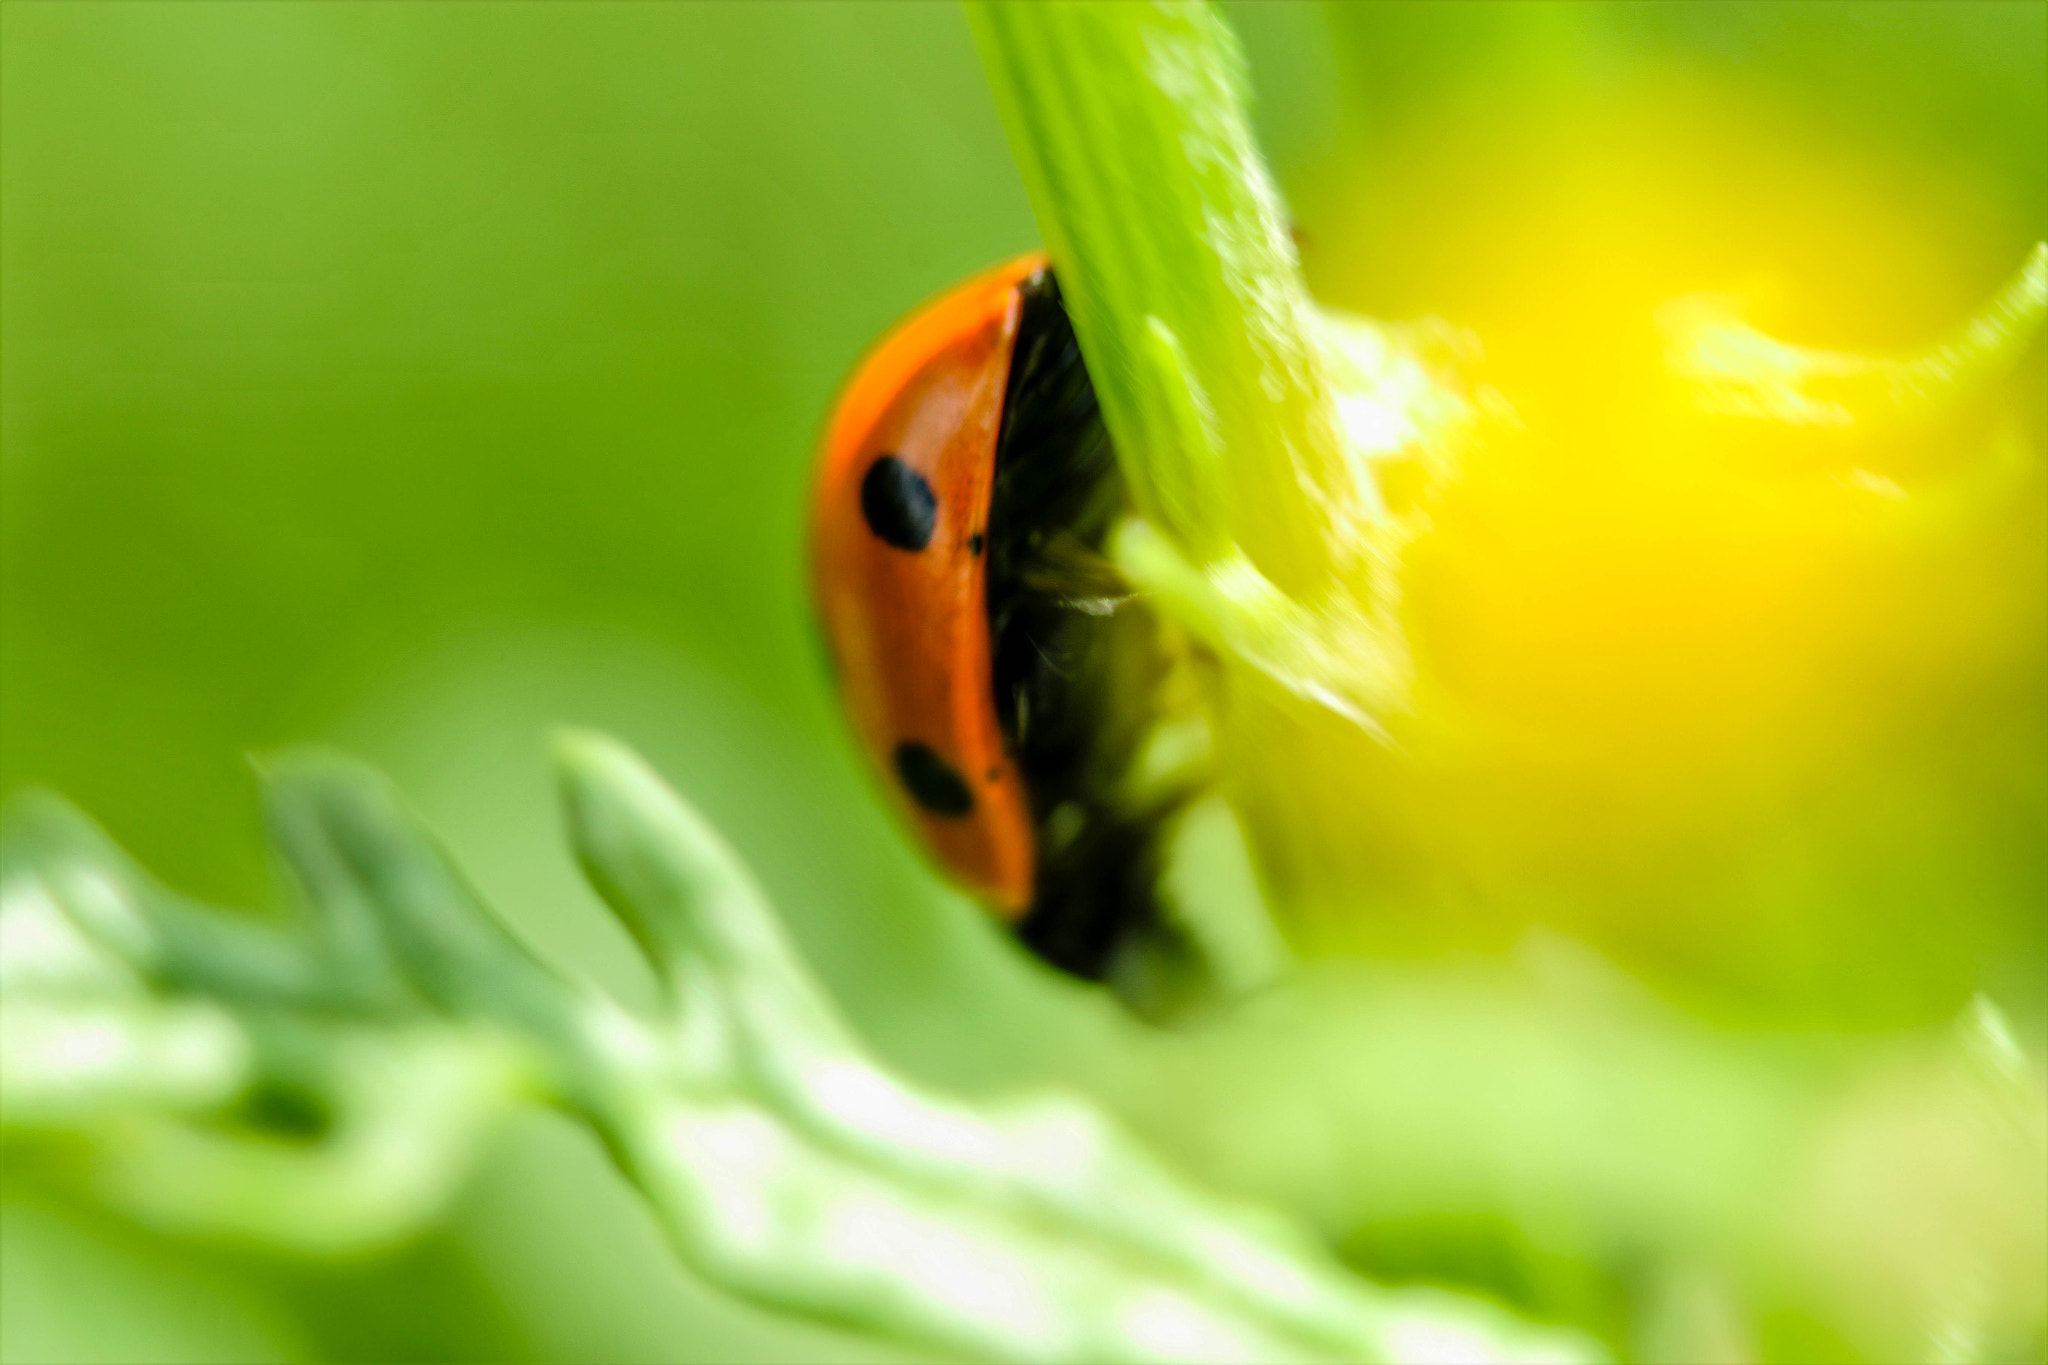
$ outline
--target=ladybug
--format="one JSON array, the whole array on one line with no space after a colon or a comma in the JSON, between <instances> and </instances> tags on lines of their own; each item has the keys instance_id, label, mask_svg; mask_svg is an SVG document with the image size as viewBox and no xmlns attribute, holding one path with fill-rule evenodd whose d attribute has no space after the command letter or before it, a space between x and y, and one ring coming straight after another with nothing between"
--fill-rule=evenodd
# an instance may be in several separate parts
<instances>
[{"instance_id":1,"label":"ladybug","mask_svg":"<svg viewBox=\"0 0 2048 1365\"><path fill-rule=\"evenodd\" d=\"M816 600L843 701L862 746L942 870L1004 919L1040 958L1079 977L1103 978L1122 945L1161 922L1154 900L1162 823L1190 794L1185 784L1148 792L1137 774L1178 654L1162 622L1125 588L1104 555L1105 538L1130 501L1052 269L1040 252L986 271L931 302L888 334L855 370L825 428L810 527Z\"/></svg>"}]
</instances>

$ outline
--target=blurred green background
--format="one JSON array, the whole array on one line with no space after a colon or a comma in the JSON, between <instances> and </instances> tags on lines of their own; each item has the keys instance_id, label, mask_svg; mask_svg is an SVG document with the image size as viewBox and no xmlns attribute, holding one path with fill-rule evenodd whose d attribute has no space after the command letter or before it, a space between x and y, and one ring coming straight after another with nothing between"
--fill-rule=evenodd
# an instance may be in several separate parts
<instances>
[{"instance_id":1,"label":"blurred green background","mask_svg":"<svg viewBox=\"0 0 2048 1365\"><path fill-rule=\"evenodd\" d=\"M1101 1002L1034 969L927 873L872 793L834 711L807 618L800 537L813 434L852 358L906 308L979 266L1034 244L1036 234L960 14L949 4L4 3L0 17L0 791L38 782L64 791L169 883L221 903L275 903L246 755L310 739L348 747L393 774L492 901L551 956L637 1001L650 990L623 937L580 886L558 841L541 739L558 722L604 727L643 750L720 826L763 880L810 960L881 1052L915 1074L970 1089L1047 1076L1098 1084L1128 1063L1128 1027ZM1973 308L2048 225L2048 5L1311 6L1229 6L1249 54L1260 133L1305 230L1310 278L1339 304L1390 317L1431 310L1514 334L1516 254L1556 243L1513 217L1474 223L1471 179L1506 184L1488 128L1675 72L1796 116L1820 145L1860 146L1963 187L1918 238L1943 264L1844 318L1829 344L1889 347L1917 341ZM587 1137L539 1115L521 1123L443 1229L393 1256L333 1266L154 1237L17 1181L0 1207L0 1355L11 1361L183 1359L883 1359L883 1347L755 1312L693 1283ZM1821 271L1820 291L1878 299L1850 254L1812 242L1779 264ZM1417 128L1459 129L1430 156Z\"/></svg>"}]
</instances>

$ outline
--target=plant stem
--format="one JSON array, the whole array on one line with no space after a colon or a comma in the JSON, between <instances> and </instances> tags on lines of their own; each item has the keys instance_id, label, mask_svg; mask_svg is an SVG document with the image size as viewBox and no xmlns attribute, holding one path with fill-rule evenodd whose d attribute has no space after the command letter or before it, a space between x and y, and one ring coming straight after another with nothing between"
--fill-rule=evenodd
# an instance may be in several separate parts
<instances>
[{"instance_id":1,"label":"plant stem","mask_svg":"<svg viewBox=\"0 0 2048 1365\"><path fill-rule=\"evenodd\" d=\"M1329 586L1349 520L1364 505L1345 456L1309 327L1309 304L1277 195L1253 143L1246 114L1241 56L1227 28L1208 6L1188 3L1096 5L969 0L966 10L1139 511L1203 568L1237 547L1269 581L1299 600L1313 600Z\"/></svg>"}]
</instances>

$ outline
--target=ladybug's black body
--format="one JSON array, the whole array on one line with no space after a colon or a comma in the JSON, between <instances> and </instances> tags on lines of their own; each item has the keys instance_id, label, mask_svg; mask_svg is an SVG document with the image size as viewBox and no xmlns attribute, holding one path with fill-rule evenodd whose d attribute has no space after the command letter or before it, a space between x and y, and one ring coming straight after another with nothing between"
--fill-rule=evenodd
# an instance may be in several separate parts
<instances>
[{"instance_id":1,"label":"ladybug's black body","mask_svg":"<svg viewBox=\"0 0 2048 1365\"><path fill-rule=\"evenodd\" d=\"M1005 741L1025 778L1037 835L1036 895L1017 932L1047 962L1082 977L1100 978L1121 940L1156 923L1161 811L1127 811L1113 798L1136 757L1160 672L1156 621L1108 569L1104 541L1129 500L1101 412L1053 273L1047 269L1027 280L999 436L989 522L987 594L996 706Z\"/></svg>"}]
</instances>

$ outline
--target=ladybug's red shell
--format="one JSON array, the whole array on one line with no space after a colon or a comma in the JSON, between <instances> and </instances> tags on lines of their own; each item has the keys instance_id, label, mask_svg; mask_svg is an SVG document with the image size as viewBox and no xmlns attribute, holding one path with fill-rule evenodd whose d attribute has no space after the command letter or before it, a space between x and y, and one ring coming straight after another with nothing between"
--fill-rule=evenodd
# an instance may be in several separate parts
<instances>
[{"instance_id":1,"label":"ladybug's red shell","mask_svg":"<svg viewBox=\"0 0 2048 1365\"><path fill-rule=\"evenodd\" d=\"M882 768L885 781L946 869L967 888L1012 918L1023 915L1034 897L1034 838L1029 797L1006 749L994 701L986 586L988 518L1005 396L1020 318L1020 285L1047 268L1043 255L1034 253L987 272L937 299L890 334L859 368L836 408L824 440L812 527L814 586L845 703L861 741Z\"/></svg>"}]
</instances>

